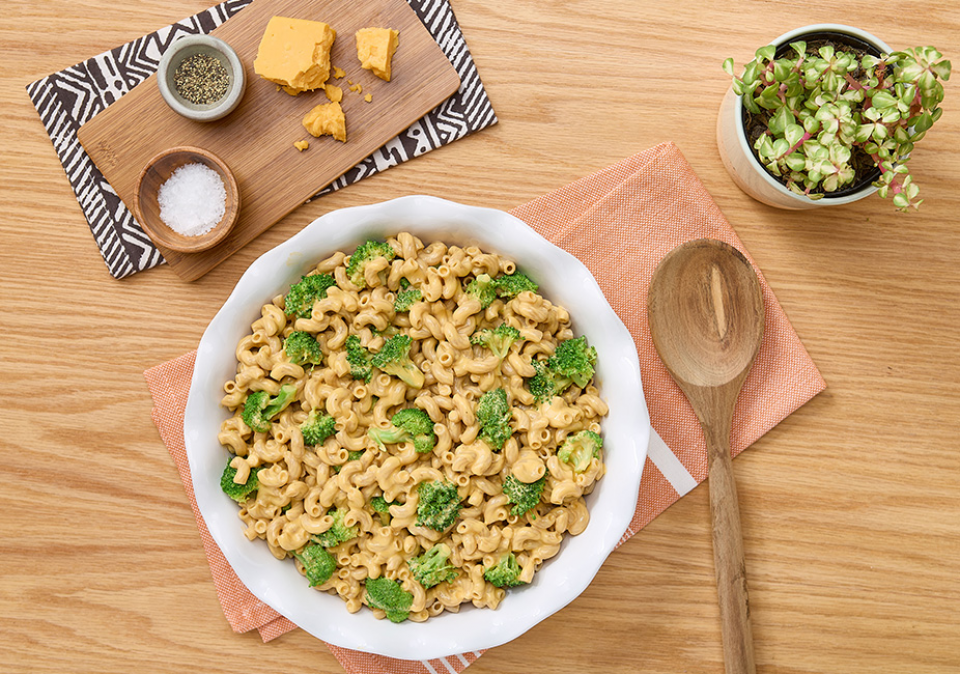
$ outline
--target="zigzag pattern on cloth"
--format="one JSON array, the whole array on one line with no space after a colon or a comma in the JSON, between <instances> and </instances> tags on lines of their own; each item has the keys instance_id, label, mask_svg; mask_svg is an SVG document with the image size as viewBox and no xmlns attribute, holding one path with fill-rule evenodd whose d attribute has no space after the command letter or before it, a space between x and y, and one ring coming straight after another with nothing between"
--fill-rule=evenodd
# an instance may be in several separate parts
<instances>
[{"instance_id":1,"label":"zigzag pattern on cloth","mask_svg":"<svg viewBox=\"0 0 960 674\"><path fill-rule=\"evenodd\" d=\"M247 6L253 0L227 0L212 8L29 84L26 88L53 145L111 275L119 279L164 263L160 253L81 146L76 133L82 125L155 72L164 51L180 36L210 32ZM407 0L457 71L462 84L455 94L368 157L312 197L317 198L497 123L496 116L448 0Z\"/></svg>"}]
</instances>

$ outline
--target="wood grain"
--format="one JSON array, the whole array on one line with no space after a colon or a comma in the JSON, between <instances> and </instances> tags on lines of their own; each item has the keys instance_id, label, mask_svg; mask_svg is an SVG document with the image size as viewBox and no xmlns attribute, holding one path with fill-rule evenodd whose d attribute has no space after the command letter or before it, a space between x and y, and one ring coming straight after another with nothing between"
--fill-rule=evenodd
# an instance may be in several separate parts
<instances>
[{"instance_id":1,"label":"wood grain","mask_svg":"<svg viewBox=\"0 0 960 674\"><path fill-rule=\"evenodd\" d=\"M234 48L247 72L248 85L237 110L217 122L194 122L175 113L163 102L154 74L80 128L79 137L84 148L127 206L133 208L137 177L151 157L175 145L199 146L221 157L234 173L240 188L242 207L234 229L216 246L198 253L174 250L155 240L169 265L186 281L202 276L451 95L459 86L458 74L405 0L257 0L212 32ZM331 51L331 62L347 72L343 80L328 80L344 90L341 105L347 120L347 142L342 143L330 137L312 138L300 122L315 105L330 102L320 90L292 97L253 73L253 63L267 23L273 15L325 21L339 34ZM394 28L400 32L400 46L393 59L394 76L388 84L359 66L354 35L358 29L374 25ZM300 153L292 143L309 139L310 149ZM362 94L350 90L348 80L362 86ZM370 104L362 97L371 93Z\"/></svg>"},{"instance_id":2,"label":"wood grain","mask_svg":"<svg viewBox=\"0 0 960 674\"><path fill-rule=\"evenodd\" d=\"M208 7L213 0L75 0L6 0L0 25L0 99L5 121L0 127L0 402L3 508L0 518L0 667L4 672L128 674L147 666L156 673L192 671L236 673L238 661L271 672L342 674L343 670L322 644L298 630L264 645L256 634L234 635L223 618L184 490L153 423L143 370L190 350L250 262L328 211L420 192L506 210L659 142L674 140L743 239L829 385L735 460L758 671L762 674L952 674L960 668L960 453L960 352L956 345L960 316L960 188L960 75L946 83L945 114L913 152L911 168L926 200L919 211L902 216L878 197L817 214L778 211L753 201L738 191L720 162L715 142L716 113L728 84L719 64L729 55L744 64L758 45L792 28L823 20L858 25L898 48L936 44L960 67L960 23L953 0L901 0L893 22L868 0L821 0L816 6L748 0L647 3L600 0L525 3L502 0L455 0L454 7L499 118L499 125L298 208L202 278L187 284L163 266L118 282L110 277L25 89L28 83ZM583 596L520 638L486 653L468 672L717 674L723 671L706 489L695 489L611 555Z\"/></svg>"}]
</instances>

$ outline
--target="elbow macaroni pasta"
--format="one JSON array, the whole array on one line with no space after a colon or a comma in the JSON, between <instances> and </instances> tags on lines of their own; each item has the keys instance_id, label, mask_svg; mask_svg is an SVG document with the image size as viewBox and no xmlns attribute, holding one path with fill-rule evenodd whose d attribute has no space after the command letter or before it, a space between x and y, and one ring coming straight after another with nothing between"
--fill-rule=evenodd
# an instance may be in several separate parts
<instances>
[{"instance_id":1,"label":"elbow macaroni pasta","mask_svg":"<svg viewBox=\"0 0 960 674\"><path fill-rule=\"evenodd\" d=\"M484 580L484 570L513 552L521 570L520 580L530 583L541 564L558 554L564 534L580 534L590 521L585 499L606 470L601 456L592 458L581 473L559 459L557 451L569 435L586 430L597 432L608 408L592 381L583 389L573 386L547 403L537 404L523 382L535 373L530 361L551 356L559 343L574 336L568 312L535 292L525 291L510 299L496 298L486 309L465 287L479 275L514 274L515 262L474 248L423 242L406 232L386 240L397 257L376 259L363 270L364 289L354 286L345 270L350 258L341 251L320 262L310 273L330 273L336 282L307 318L286 315L283 294L264 305L249 334L237 344L237 375L225 384L222 404L234 413L222 425L217 439L231 454L237 482L243 484L252 469L258 469L259 488L240 504L239 516L249 540L262 539L278 559L287 559L333 525L333 509L344 510L343 524L358 529L358 535L329 549L338 564L332 576L315 589L340 595L351 613L365 605L364 581L385 576L398 581L413 597L408 619L421 622L444 611L457 612L464 603L495 609L508 592ZM352 379L344 345L350 334L375 351L395 331L411 336L410 358L425 377L419 390L375 368L369 382ZM417 526L417 485L434 479L455 483L463 507L455 524L444 533ZM422 409L434 424L436 444L431 453L417 453L410 442L380 446L366 434L369 429L389 427L392 414L409 407ZM498 452L480 438L475 406L484 392L504 388L511 406L513 433ZM296 400L274 417L267 432L252 431L241 417L247 395L258 390L275 395L285 383L296 386ZM450 563L459 569L456 578L425 589L413 576L406 562L440 542L450 546ZM545 480L540 502L521 516L513 515L502 483L510 475L524 483ZM315 335L323 355L321 364L301 366L290 361L284 350L284 338L296 329ZM476 330L497 328L502 322L514 327L522 334L502 359L469 340ZM314 409L335 418L335 433L317 446L306 445L299 427ZM422 299L400 314L393 309L402 278L421 291ZM371 500L380 495L391 503L388 522L372 509Z\"/></svg>"}]
</instances>

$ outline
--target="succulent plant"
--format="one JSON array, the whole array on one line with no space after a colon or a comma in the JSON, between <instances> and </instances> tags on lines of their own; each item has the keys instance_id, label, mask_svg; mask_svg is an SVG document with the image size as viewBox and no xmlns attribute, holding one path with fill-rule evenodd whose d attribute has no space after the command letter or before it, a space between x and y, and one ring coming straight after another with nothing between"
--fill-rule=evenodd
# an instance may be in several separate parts
<instances>
[{"instance_id":1,"label":"succulent plant","mask_svg":"<svg viewBox=\"0 0 960 674\"><path fill-rule=\"evenodd\" d=\"M799 41L788 44L793 53L777 59L774 44L759 48L739 78L735 76L733 59L727 58L722 67L733 79L733 92L741 96L746 111L766 118L766 130L753 145L760 162L792 191L815 200L853 183L856 172L850 160L858 149L866 153L881 173L875 184L881 197L892 197L893 205L902 211L919 206L918 189L905 165L914 146L940 117L944 90L940 81L949 79L952 64L934 47L919 47L887 54L858 56L854 51L827 45L808 50L807 42Z\"/></svg>"}]
</instances>

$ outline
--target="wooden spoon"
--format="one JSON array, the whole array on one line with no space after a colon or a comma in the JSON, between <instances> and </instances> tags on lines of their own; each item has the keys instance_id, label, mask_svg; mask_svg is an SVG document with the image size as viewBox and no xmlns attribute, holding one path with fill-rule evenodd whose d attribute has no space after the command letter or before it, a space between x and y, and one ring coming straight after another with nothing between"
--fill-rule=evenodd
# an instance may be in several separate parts
<instances>
[{"instance_id":1,"label":"wooden spoon","mask_svg":"<svg viewBox=\"0 0 960 674\"><path fill-rule=\"evenodd\" d=\"M702 238L682 244L667 255L654 272L648 295L648 313L652 338L657 352L693 407L705 435L708 452L709 490L712 517L714 557L721 621L726 674L754 674L755 667L739 509L730 453L730 435L733 413L741 387L758 353L764 327L764 307L757 275L743 254L726 243Z\"/></svg>"}]
</instances>

